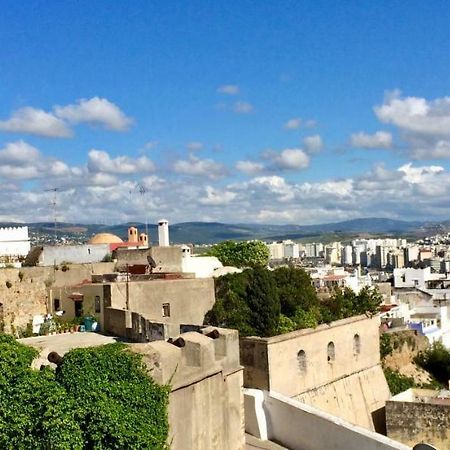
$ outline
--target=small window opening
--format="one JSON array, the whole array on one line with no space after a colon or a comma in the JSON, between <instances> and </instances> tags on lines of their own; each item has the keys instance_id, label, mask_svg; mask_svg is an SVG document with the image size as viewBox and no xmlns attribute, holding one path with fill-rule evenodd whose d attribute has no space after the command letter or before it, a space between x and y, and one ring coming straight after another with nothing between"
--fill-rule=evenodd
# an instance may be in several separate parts
<instances>
[{"instance_id":1,"label":"small window opening","mask_svg":"<svg viewBox=\"0 0 450 450\"><path fill-rule=\"evenodd\" d=\"M356 355L360 353L360 344L361 346L360 340L360 336L357 334L355 334L353 338L353 349L354 355Z\"/></svg>"},{"instance_id":2,"label":"small window opening","mask_svg":"<svg viewBox=\"0 0 450 450\"><path fill-rule=\"evenodd\" d=\"M335 359L335 346L333 342L329 342L327 348L327 359L330 363L334 361Z\"/></svg>"},{"instance_id":3,"label":"small window opening","mask_svg":"<svg viewBox=\"0 0 450 450\"><path fill-rule=\"evenodd\" d=\"M60 299L56 298L54 298L53 303L54 307L54 311L60 311L61 304L60 303Z\"/></svg>"},{"instance_id":4,"label":"small window opening","mask_svg":"<svg viewBox=\"0 0 450 450\"><path fill-rule=\"evenodd\" d=\"M100 313L101 311L101 307L100 296L95 296L95 311L96 313Z\"/></svg>"},{"instance_id":5,"label":"small window opening","mask_svg":"<svg viewBox=\"0 0 450 450\"><path fill-rule=\"evenodd\" d=\"M306 354L304 350L300 350L297 354L297 357L299 369L301 373L307 372L306 371L306 367L307 369L306 362Z\"/></svg>"},{"instance_id":6,"label":"small window opening","mask_svg":"<svg viewBox=\"0 0 450 450\"><path fill-rule=\"evenodd\" d=\"M162 313L163 317L170 317L170 303L163 303L162 306Z\"/></svg>"}]
</instances>

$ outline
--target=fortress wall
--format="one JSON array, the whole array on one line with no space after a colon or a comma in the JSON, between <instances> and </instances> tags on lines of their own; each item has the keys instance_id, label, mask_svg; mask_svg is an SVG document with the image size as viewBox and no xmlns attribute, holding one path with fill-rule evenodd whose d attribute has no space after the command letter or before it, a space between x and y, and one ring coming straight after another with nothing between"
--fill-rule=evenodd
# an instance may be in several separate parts
<instances>
[{"instance_id":1,"label":"fortress wall","mask_svg":"<svg viewBox=\"0 0 450 450\"><path fill-rule=\"evenodd\" d=\"M344 419L351 423L361 426L367 429L381 431L384 427L383 410L385 403L390 397L390 393L384 375L383 370L379 364L374 367L358 372L326 385L308 391L295 397L295 399L329 413Z\"/></svg>"},{"instance_id":2,"label":"fortress wall","mask_svg":"<svg viewBox=\"0 0 450 450\"><path fill-rule=\"evenodd\" d=\"M244 450L245 446L242 376L242 368L239 364L238 334L236 330L207 327L201 332L191 332L180 334L176 345L163 341L139 344L131 344L132 350L143 355L143 361L151 372L153 377L159 384L171 384L171 391L169 399L169 420L170 426L169 439L171 450ZM207 335L214 330L218 332L215 338Z\"/></svg>"}]
</instances>

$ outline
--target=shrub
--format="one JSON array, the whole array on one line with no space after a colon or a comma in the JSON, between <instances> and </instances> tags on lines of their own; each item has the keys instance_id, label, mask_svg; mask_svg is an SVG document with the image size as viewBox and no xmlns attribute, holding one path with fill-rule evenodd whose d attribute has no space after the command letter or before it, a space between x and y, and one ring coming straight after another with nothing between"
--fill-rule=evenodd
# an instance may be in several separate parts
<instances>
[{"instance_id":1,"label":"shrub","mask_svg":"<svg viewBox=\"0 0 450 450\"><path fill-rule=\"evenodd\" d=\"M389 387L389 389L392 395L396 395L406 390L415 386L415 383L413 378L401 374L397 371L395 371L389 368L385 368L384 371L385 377Z\"/></svg>"},{"instance_id":2,"label":"shrub","mask_svg":"<svg viewBox=\"0 0 450 450\"><path fill-rule=\"evenodd\" d=\"M450 351L445 348L443 344L439 342L435 342L429 349L421 352L415 357L414 362L432 374L435 379L446 386L450 377Z\"/></svg>"}]
</instances>

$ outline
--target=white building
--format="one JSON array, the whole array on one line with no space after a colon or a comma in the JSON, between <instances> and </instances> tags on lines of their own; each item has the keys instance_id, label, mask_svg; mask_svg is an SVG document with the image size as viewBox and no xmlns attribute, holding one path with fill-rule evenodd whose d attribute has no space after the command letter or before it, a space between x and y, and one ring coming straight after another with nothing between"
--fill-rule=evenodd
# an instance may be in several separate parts
<instances>
[{"instance_id":1,"label":"white building","mask_svg":"<svg viewBox=\"0 0 450 450\"><path fill-rule=\"evenodd\" d=\"M7 257L13 260L18 258L27 256L30 250L30 242L27 225L22 227L14 227L0 228L0 257Z\"/></svg>"}]
</instances>

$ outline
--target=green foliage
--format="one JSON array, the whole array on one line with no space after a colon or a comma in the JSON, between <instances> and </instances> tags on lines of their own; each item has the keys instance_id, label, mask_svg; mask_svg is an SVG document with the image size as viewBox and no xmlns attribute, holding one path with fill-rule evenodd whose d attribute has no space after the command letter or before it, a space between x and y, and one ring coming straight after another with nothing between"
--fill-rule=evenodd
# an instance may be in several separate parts
<instances>
[{"instance_id":1,"label":"green foliage","mask_svg":"<svg viewBox=\"0 0 450 450\"><path fill-rule=\"evenodd\" d=\"M383 333L380 337L380 358L383 359L387 356L391 354L392 354L393 350L391 335L387 333Z\"/></svg>"},{"instance_id":2,"label":"green foliage","mask_svg":"<svg viewBox=\"0 0 450 450\"><path fill-rule=\"evenodd\" d=\"M112 262L113 260L112 254L110 253L108 253L103 257L102 262Z\"/></svg>"},{"instance_id":3,"label":"green foliage","mask_svg":"<svg viewBox=\"0 0 450 450\"><path fill-rule=\"evenodd\" d=\"M158 386L148 375L139 355L124 350L124 346L115 344L102 347L73 350L66 355L56 373L50 369L35 371L30 368L31 361L38 355L36 350L18 343L12 336L0 335L0 448L7 450L29 450L136 449L165 449L168 432L167 408L169 391L167 387Z\"/></svg>"},{"instance_id":4,"label":"green foliage","mask_svg":"<svg viewBox=\"0 0 450 450\"><path fill-rule=\"evenodd\" d=\"M249 319L250 326L255 330L258 336L274 336L277 332L280 313L280 302L276 285L272 274L266 268L258 267L249 272L249 281L246 290L246 302L250 310Z\"/></svg>"},{"instance_id":5,"label":"green foliage","mask_svg":"<svg viewBox=\"0 0 450 450\"><path fill-rule=\"evenodd\" d=\"M428 349L421 352L415 357L414 362L432 374L435 379L446 386L450 377L450 351L445 348L442 343L436 342Z\"/></svg>"},{"instance_id":6,"label":"green foliage","mask_svg":"<svg viewBox=\"0 0 450 450\"><path fill-rule=\"evenodd\" d=\"M208 253L209 256L215 256L221 261L224 266L247 267L267 266L270 254L267 246L262 241L239 242L229 241L225 241L218 244L214 245Z\"/></svg>"},{"instance_id":7,"label":"green foliage","mask_svg":"<svg viewBox=\"0 0 450 450\"><path fill-rule=\"evenodd\" d=\"M395 371L389 368L385 368L384 371L385 377L392 395L396 395L410 388L415 387L415 383L413 378L401 374L397 371Z\"/></svg>"},{"instance_id":8,"label":"green foliage","mask_svg":"<svg viewBox=\"0 0 450 450\"><path fill-rule=\"evenodd\" d=\"M216 296L216 301L212 310L205 316L205 324L234 328L238 329L243 336L253 335L270 336L305 328L316 328L319 324L362 314L372 315L377 312L382 299L380 295L376 289L363 288L357 296L351 289L337 290L331 299L323 302L319 301L309 276L304 270L293 267L284 267L271 271L261 267L256 267L237 274L229 274L215 280Z\"/></svg>"}]
</instances>

